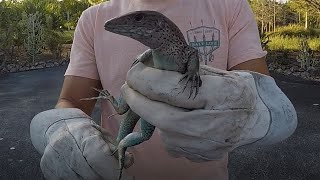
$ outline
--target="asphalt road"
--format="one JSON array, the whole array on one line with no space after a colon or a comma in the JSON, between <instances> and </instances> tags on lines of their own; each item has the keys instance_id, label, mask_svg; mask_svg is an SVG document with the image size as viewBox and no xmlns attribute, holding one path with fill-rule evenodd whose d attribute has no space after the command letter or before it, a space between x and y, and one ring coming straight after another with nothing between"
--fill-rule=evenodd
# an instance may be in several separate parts
<instances>
[{"instance_id":1,"label":"asphalt road","mask_svg":"<svg viewBox=\"0 0 320 180\"><path fill-rule=\"evenodd\" d=\"M320 84L282 76L274 75L280 88L285 92L293 103L297 111L299 120L298 127L295 133L288 139L281 143L257 149L239 149L231 153L229 166L230 170L230 179L242 179L246 180L250 179L295 180L305 179L312 180L320 179L320 105ZM54 107L63 81L63 75L66 67L54 68L9 74L0 78L0 180L36 180L43 179L39 166L40 156L35 150L32 145L29 136L29 125L31 120L37 113ZM95 119L99 117L98 107L94 114Z\"/></svg>"}]
</instances>

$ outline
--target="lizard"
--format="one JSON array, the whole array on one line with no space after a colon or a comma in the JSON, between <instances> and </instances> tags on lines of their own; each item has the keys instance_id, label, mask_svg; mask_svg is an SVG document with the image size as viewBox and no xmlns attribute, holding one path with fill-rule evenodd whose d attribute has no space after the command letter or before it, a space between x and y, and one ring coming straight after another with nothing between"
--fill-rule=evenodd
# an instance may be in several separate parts
<instances>
[{"instance_id":1,"label":"lizard","mask_svg":"<svg viewBox=\"0 0 320 180\"><path fill-rule=\"evenodd\" d=\"M150 48L137 57L134 61L131 67L140 62L161 70L175 71L185 75L183 77L179 82L186 80L182 93L185 90L189 83L191 84L189 98L195 93L194 98L197 96L199 88L202 84L202 83L199 73L199 61L198 50L188 45L182 33L176 24L160 12L154 11L135 11L121 16L113 18L107 21L104 26L105 30L110 32L128 37L136 40ZM119 162L120 171L118 179L120 180L121 178L122 171L125 165L125 152L128 147L134 146L150 139L153 134L155 127L131 110L122 95L116 99L106 90L93 89L101 93L99 97L87 98L81 100L104 99L108 99L119 115L126 114L120 124L119 130L115 144L111 144L112 155L117 152L119 153L115 156L118 158ZM140 128L141 132L133 132L133 130L138 121L140 121ZM98 126L97 128L108 137L111 137Z\"/></svg>"}]
</instances>

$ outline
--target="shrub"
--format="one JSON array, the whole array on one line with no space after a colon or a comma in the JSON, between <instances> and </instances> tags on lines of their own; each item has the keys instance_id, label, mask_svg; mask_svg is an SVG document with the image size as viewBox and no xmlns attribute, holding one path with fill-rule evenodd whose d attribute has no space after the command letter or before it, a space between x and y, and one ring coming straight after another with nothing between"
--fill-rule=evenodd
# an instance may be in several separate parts
<instances>
[{"instance_id":1,"label":"shrub","mask_svg":"<svg viewBox=\"0 0 320 180\"><path fill-rule=\"evenodd\" d=\"M302 37L277 36L272 36L274 37L270 37L270 41L268 44L269 51L270 50L293 51L297 51L301 50L301 47L299 45L301 41ZM311 50L314 51L320 51L320 38L308 38L308 45L309 45Z\"/></svg>"},{"instance_id":2,"label":"shrub","mask_svg":"<svg viewBox=\"0 0 320 180\"><path fill-rule=\"evenodd\" d=\"M48 48L54 56L57 59L61 57L62 49L62 45L63 45L65 40L64 39L63 33L58 31L52 30L46 30L45 35L45 44L46 48Z\"/></svg>"},{"instance_id":3,"label":"shrub","mask_svg":"<svg viewBox=\"0 0 320 180\"><path fill-rule=\"evenodd\" d=\"M72 44L73 38L73 31L63 31L65 32L55 30L51 30L47 29L45 32L45 47L49 49L52 54L53 54L56 59L61 58L62 49L62 45L65 44Z\"/></svg>"},{"instance_id":4,"label":"shrub","mask_svg":"<svg viewBox=\"0 0 320 180\"><path fill-rule=\"evenodd\" d=\"M312 28L306 29L302 26L298 25L289 25L287 26L282 26L277 28L275 32L271 32L266 34L269 36L277 36L294 37L299 37L303 36L312 38L313 37L320 37L320 30L318 29L314 29Z\"/></svg>"},{"instance_id":5,"label":"shrub","mask_svg":"<svg viewBox=\"0 0 320 180\"><path fill-rule=\"evenodd\" d=\"M270 37L270 42L268 44L269 49L272 50L279 50L286 51L284 50L296 51L300 49L299 45L300 41L299 38L295 37L290 37L277 36L273 37Z\"/></svg>"},{"instance_id":6,"label":"shrub","mask_svg":"<svg viewBox=\"0 0 320 180\"><path fill-rule=\"evenodd\" d=\"M310 45L311 50L315 51L319 51L320 53L320 38L312 38L314 39L309 39L308 41L309 47Z\"/></svg>"},{"instance_id":7,"label":"shrub","mask_svg":"<svg viewBox=\"0 0 320 180\"><path fill-rule=\"evenodd\" d=\"M297 61L300 62L301 69L308 70L315 67L318 63L314 57L313 58L313 53L308 43L308 39L306 38L302 38L299 45L300 46L300 50L298 55L297 57Z\"/></svg>"},{"instance_id":8,"label":"shrub","mask_svg":"<svg viewBox=\"0 0 320 180\"><path fill-rule=\"evenodd\" d=\"M72 44L73 41L74 31L70 30L71 31L64 31L63 34L63 38L64 44Z\"/></svg>"}]
</instances>

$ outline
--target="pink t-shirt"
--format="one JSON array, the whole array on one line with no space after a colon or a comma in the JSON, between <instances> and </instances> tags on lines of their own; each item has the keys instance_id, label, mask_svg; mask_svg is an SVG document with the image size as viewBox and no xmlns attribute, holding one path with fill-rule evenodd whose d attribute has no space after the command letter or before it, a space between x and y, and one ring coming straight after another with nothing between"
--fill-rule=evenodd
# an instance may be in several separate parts
<instances>
[{"instance_id":1,"label":"pink t-shirt","mask_svg":"<svg viewBox=\"0 0 320 180\"><path fill-rule=\"evenodd\" d=\"M92 79L101 80L104 89L107 89L113 96L119 96L120 88L125 81L126 74L136 56L140 54L148 48L142 44L132 39L111 33L104 30L104 23L111 18L119 16L129 12L140 10L153 10L161 12L178 25L185 37L188 44L198 49L200 53L200 58L201 64L206 64L220 69L227 70L234 66L251 59L259 58L265 56L266 52L262 51L256 23L254 17L247 0L110 0L110 1L91 7L84 11L78 22L71 52L70 63L65 75L70 75L84 77ZM213 180L228 179L228 174L227 165L228 159L226 154L224 160L201 163L193 163L184 158L173 158L168 155L160 138L158 129L157 128L151 139L128 150L134 154L135 161L134 165L127 170L128 174L135 176L135 180L196 180L200 179ZM115 112L108 101L102 101L102 126L116 136L118 130L120 117L118 116L108 119L107 117ZM139 123L135 130L139 130Z\"/></svg>"}]
</instances>

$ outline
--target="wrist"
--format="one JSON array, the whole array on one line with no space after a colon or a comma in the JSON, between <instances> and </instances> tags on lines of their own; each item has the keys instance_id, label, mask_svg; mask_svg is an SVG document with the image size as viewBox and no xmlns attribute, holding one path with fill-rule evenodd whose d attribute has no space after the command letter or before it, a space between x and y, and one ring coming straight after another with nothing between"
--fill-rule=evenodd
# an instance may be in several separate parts
<instances>
[{"instance_id":1,"label":"wrist","mask_svg":"<svg viewBox=\"0 0 320 180\"><path fill-rule=\"evenodd\" d=\"M76 108L76 106L74 104L67 100L61 99L59 101L58 99L57 105L56 103L55 109L66 108Z\"/></svg>"}]
</instances>

